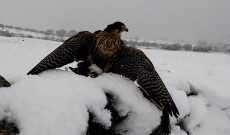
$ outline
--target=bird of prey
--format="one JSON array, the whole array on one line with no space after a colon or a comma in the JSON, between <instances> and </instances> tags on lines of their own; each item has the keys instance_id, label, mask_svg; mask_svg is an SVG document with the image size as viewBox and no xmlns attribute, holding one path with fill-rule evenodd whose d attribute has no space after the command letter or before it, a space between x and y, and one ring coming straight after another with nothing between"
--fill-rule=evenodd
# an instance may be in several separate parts
<instances>
[{"instance_id":1,"label":"bird of prey","mask_svg":"<svg viewBox=\"0 0 230 135\"><path fill-rule=\"evenodd\" d=\"M87 31L81 32L65 41L64 43L52 52L41 61L31 70L26 74L38 74L43 71L60 67L67 64L77 61L85 60L86 59L92 64L96 63L96 65L100 67L105 72L109 70L110 66L110 64L109 64L111 60L117 57L120 51L120 44L122 43L121 38L121 33L128 30L124 24L120 22L115 22L115 23L108 25L106 29L103 31L97 31L93 33L91 33Z\"/></svg>"},{"instance_id":2,"label":"bird of prey","mask_svg":"<svg viewBox=\"0 0 230 135\"><path fill-rule=\"evenodd\" d=\"M77 71L78 74L81 74L82 69L92 67L91 65L95 65L101 68L103 72L110 72L114 73L119 74L133 81L140 89L146 97L160 109L163 111L161 123L154 134L165 135L169 134L170 130L169 115L174 115L177 119L179 112L171 96L163 82L151 62L148 58L141 50L129 47L124 44L121 39L121 33L128 30L124 24L120 22L116 22L109 25L103 31L99 31L92 33L85 31L81 32L65 41L63 44L52 52L40 62L30 71L26 74L38 74L46 70L57 68L70 63L74 61L83 61L83 64L80 62L81 71L73 69L71 70ZM83 73L83 75L87 75L87 73Z\"/></svg>"}]
</instances>

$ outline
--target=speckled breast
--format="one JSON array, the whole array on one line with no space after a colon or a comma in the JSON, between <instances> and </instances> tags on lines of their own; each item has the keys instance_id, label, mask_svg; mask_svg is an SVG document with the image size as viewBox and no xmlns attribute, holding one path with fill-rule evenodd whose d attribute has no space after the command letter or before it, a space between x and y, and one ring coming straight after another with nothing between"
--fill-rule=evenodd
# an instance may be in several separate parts
<instances>
[{"instance_id":1,"label":"speckled breast","mask_svg":"<svg viewBox=\"0 0 230 135\"><path fill-rule=\"evenodd\" d=\"M97 34L95 40L95 44L93 48L93 52L92 54L94 61L101 61L99 62L106 61L104 62L109 61L115 58L119 53L121 47L120 44L120 37L116 36L116 35L105 32L100 32L102 33Z\"/></svg>"}]
</instances>

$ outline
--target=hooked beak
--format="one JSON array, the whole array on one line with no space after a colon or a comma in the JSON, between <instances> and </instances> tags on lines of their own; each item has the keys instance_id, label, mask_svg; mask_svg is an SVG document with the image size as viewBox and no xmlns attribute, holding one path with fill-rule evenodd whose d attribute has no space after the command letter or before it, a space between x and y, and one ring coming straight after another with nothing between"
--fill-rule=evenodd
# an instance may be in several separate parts
<instances>
[{"instance_id":1,"label":"hooked beak","mask_svg":"<svg viewBox=\"0 0 230 135\"><path fill-rule=\"evenodd\" d=\"M128 28L126 27L125 26L125 31L128 32Z\"/></svg>"}]
</instances>

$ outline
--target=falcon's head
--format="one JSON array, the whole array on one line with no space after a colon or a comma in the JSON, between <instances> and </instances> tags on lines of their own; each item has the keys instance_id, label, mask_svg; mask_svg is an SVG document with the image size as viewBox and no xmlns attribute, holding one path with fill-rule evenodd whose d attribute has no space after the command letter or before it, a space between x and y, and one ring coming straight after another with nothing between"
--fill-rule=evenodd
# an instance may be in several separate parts
<instances>
[{"instance_id":1,"label":"falcon's head","mask_svg":"<svg viewBox=\"0 0 230 135\"><path fill-rule=\"evenodd\" d=\"M124 23L120 22L114 22L114 23L107 26L104 30L105 31L109 33L119 34L119 35L123 32L125 31L128 32L128 28L126 27Z\"/></svg>"}]
</instances>

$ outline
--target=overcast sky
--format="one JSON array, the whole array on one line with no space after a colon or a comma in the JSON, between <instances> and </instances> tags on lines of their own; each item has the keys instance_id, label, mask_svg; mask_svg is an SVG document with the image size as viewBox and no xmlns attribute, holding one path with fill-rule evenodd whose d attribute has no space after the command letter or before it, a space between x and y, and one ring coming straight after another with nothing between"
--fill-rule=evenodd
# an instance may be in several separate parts
<instances>
[{"instance_id":1,"label":"overcast sky","mask_svg":"<svg viewBox=\"0 0 230 135\"><path fill-rule=\"evenodd\" d=\"M123 37L128 38L134 38L136 37L148 39L150 38L155 39L160 39L164 38L170 40L175 40L180 39L192 42L195 42L199 40L206 40L209 42L221 42L230 43L230 0L112 0L36 0L0 0L0 23L36 29L45 30L50 28L55 30L63 28L67 30L74 29L78 31L83 30L94 31L100 29L104 29L107 25L116 21L122 21L129 28L129 32L124 34Z\"/></svg>"}]
</instances>

